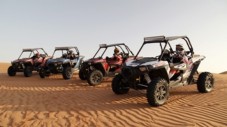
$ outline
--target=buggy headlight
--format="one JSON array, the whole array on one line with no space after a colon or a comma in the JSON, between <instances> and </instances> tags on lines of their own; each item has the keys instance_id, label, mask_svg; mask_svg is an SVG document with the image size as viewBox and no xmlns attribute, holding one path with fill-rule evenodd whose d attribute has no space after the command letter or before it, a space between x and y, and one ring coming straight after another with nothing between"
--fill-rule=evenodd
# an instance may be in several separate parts
<instances>
[{"instance_id":1,"label":"buggy headlight","mask_svg":"<svg viewBox=\"0 0 227 127\"><path fill-rule=\"evenodd\" d=\"M143 66L144 67L139 67L139 70L142 72L147 71L147 67Z\"/></svg>"}]
</instances>

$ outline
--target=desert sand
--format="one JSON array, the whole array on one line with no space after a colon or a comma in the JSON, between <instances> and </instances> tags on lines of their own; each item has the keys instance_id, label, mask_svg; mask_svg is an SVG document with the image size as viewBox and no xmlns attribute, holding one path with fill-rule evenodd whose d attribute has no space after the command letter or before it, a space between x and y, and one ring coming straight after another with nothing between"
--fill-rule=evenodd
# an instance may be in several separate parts
<instances>
[{"instance_id":1,"label":"desert sand","mask_svg":"<svg viewBox=\"0 0 227 127\"><path fill-rule=\"evenodd\" d=\"M17 73L16 77L9 77L6 72L9 64L5 63L0 63L0 127L72 127L152 127L157 127L161 126L168 127L206 127L210 126L219 127L223 127L227 126L227 74L214 74L215 78L215 88L211 93L203 94L197 92L196 85L191 85L172 89L170 93L170 97L168 101L165 105L158 107L150 107L147 103L145 95L146 91L140 91L130 90L128 94L124 95L115 95L111 89L111 78L106 78L102 84L94 87L90 86L84 81L80 80L76 73L71 80L63 80L61 75L54 75L42 80L37 73L33 73L33 76L28 78L24 77L22 73Z\"/></svg>"}]
</instances>

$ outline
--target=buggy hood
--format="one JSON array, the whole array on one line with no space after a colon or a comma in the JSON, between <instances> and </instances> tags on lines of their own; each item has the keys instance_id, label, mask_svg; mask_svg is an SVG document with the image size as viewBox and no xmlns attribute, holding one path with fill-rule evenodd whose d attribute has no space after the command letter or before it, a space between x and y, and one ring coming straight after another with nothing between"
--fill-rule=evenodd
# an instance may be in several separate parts
<instances>
[{"instance_id":1,"label":"buggy hood","mask_svg":"<svg viewBox=\"0 0 227 127\"><path fill-rule=\"evenodd\" d=\"M101 63L105 61L105 59L101 58L92 58L87 60L84 62L93 63L97 63L101 62Z\"/></svg>"},{"instance_id":2,"label":"buggy hood","mask_svg":"<svg viewBox=\"0 0 227 127\"><path fill-rule=\"evenodd\" d=\"M24 58L20 59L17 59L11 62L13 63L24 62L29 62L33 60L30 58Z\"/></svg>"},{"instance_id":3,"label":"buggy hood","mask_svg":"<svg viewBox=\"0 0 227 127\"><path fill-rule=\"evenodd\" d=\"M61 58L57 58L53 59L48 59L47 64L54 63L59 63L57 62L61 63L64 63L68 61L69 61L69 59Z\"/></svg>"},{"instance_id":4,"label":"buggy hood","mask_svg":"<svg viewBox=\"0 0 227 127\"><path fill-rule=\"evenodd\" d=\"M164 66L168 65L168 62L166 61L160 61L156 58L150 57L141 57L136 59L130 60L127 62L126 61L126 66L134 67L141 66L146 66L150 65L154 67L160 66Z\"/></svg>"}]
</instances>

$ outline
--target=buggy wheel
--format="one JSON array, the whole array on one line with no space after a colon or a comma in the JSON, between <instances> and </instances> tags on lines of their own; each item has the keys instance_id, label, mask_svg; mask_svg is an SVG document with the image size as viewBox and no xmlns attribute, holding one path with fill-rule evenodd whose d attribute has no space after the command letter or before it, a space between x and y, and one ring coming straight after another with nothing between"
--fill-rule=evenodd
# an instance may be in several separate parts
<instances>
[{"instance_id":1,"label":"buggy wheel","mask_svg":"<svg viewBox=\"0 0 227 127\"><path fill-rule=\"evenodd\" d=\"M66 80L71 78L73 74L72 69L70 66L65 66L63 69L63 73L62 74L64 79Z\"/></svg>"},{"instance_id":2,"label":"buggy wheel","mask_svg":"<svg viewBox=\"0 0 227 127\"><path fill-rule=\"evenodd\" d=\"M167 100L169 95L169 91L168 84L165 79L160 78L156 78L155 80L154 78L148 86L147 91L147 97L148 103L152 106L159 106L164 104Z\"/></svg>"},{"instance_id":3,"label":"buggy wheel","mask_svg":"<svg viewBox=\"0 0 227 127\"><path fill-rule=\"evenodd\" d=\"M15 76L16 75L16 71L13 66L10 66L8 69L8 75L11 76Z\"/></svg>"},{"instance_id":4,"label":"buggy wheel","mask_svg":"<svg viewBox=\"0 0 227 127\"><path fill-rule=\"evenodd\" d=\"M42 68L41 70L40 68L39 74L40 78L45 78L46 74L46 71Z\"/></svg>"},{"instance_id":5,"label":"buggy wheel","mask_svg":"<svg viewBox=\"0 0 227 127\"><path fill-rule=\"evenodd\" d=\"M200 74L198 79L197 82L197 88L200 93L207 93L211 91L212 91L212 90L214 86L214 78L212 74L208 72L204 72Z\"/></svg>"},{"instance_id":6,"label":"buggy wheel","mask_svg":"<svg viewBox=\"0 0 227 127\"><path fill-rule=\"evenodd\" d=\"M87 80L89 84L90 85L94 85L92 86L97 85L101 83L103 79L103 75L101 71L99 70L93 70L95 71L91 71L88 75Z\"/></svg>"},{"instance_id":7,"label":"buggy wheel","mask_svg":"<svg viewBox=\"0 0 227 127\"><path fill-rule=\"evenodd\" d=\"M31 77L32 75L32 67L30 66L26 66L24 70L24 76L27 77Z\"/></svg>"},{"instance_id":8,"label":"buggy wheel","mask_svg":"<svg viewBox=\"0 0 227 127\"><path fill-rule=\"evenodd\" d=\"M86 80L87 79L86 74L86 69L82 67L79 71L79 78L82 80Z\"/></svg>"},{"instance_id":9,"label":"buggy wheel","mask_svg":"<svg viewBox=\"0 0 227 127\"><path fill-rule=\"evenodd\" d=\"M118 75L115 76L112 81L112 91L116 94L124 94L128 93L129 89L130 88L126 86L126 84L121 81L122 77L119 73Z\"/></svg>"}]
</instances>

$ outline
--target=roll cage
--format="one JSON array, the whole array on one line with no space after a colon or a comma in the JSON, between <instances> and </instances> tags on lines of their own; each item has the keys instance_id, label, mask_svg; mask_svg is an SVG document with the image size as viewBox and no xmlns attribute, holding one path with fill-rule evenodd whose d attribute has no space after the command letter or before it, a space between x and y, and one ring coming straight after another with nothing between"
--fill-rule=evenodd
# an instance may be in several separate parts
<instances>
[{"instance_id":1,"label":"roll cage","mask_svg":"<svg viewBox=\"0 0 227 127\"><path fill-rule=\"evenodd\" d=\"M93 57L94 58L95 58L99 51L104 48L104 50L101 56L99 57L102 57L105 53L107 49L107 48L112 47L116 47L120 48L123 53L124 54L133 55L134 56L133 52L130 50L128 46L123 43L117 43L115 44L108 44L110 45L104 44L100 44L99 47L98 51L97 51ZM122 47L124 46L127 51L125 51Z\"/></svg>"},{"instance_id":2,"label":"roll cage","mask_svg":"<svg viewBox=\"0 0 227 127\"><path fill-rule=\"evenodd\" d=\"M145 36L144 41L142 45L134 58L135 59L137 58L144 45L152 43L158 43L160 44L161 52L160 56L159 56L158 60L161 60L163 56L165 50L167 46L167 44L170 48L170 52L174 53L174 51L171 45L171 41L179 39L183 39L187 45L189 50L190 51L185 52L188 54L190 53L192 57L194 53L194 52L193 48L189 39L187 36L172 36L168 37L162 36L154 36L152 37L146 37Z\"/></svg>"},{"instance_id":3,"label":"roll cage","mask_svg":"<svg viewBox=\"0 0 227 127\"><path fill-rule=\"evenodd\" d=\"M62 55L64 50L68 52L69 50L74 49L75 49L76 53L76 55L80 56L78 55L80 54L78 48L74 46L75 47L71 46L72 47L55 47L54 54L53 52L52 58L54 56L55 52L60 50L61 52L62 50Z\"/></svg>"},{"instance_id":4,"label":"roll cage","mask_svg":"<svg viewBox=\"0 0 227 127\"><path fill-rule=\"evenodd\" d=\"M43 48L24 48L26 49L22 49L22 51L19 57L17 58L20 59L20 58L24 52L30 52L29 57L27 58L31 58L33 53L34 55L35 53L35 51L39 53L41 49L41 51L45 54L44 55L48 56L48 55Z\"/></svg>"}]
</instances>

